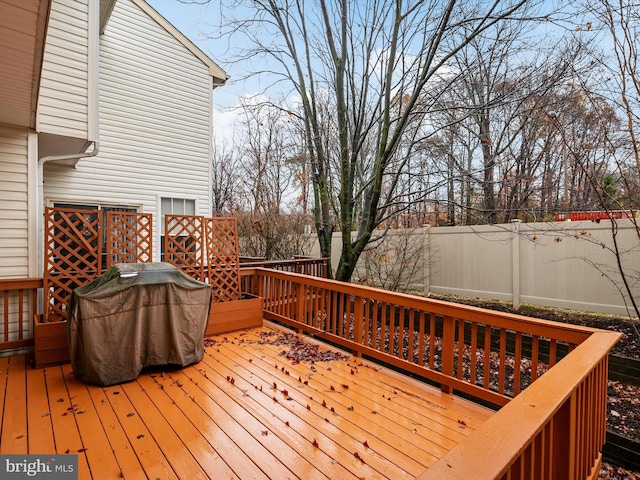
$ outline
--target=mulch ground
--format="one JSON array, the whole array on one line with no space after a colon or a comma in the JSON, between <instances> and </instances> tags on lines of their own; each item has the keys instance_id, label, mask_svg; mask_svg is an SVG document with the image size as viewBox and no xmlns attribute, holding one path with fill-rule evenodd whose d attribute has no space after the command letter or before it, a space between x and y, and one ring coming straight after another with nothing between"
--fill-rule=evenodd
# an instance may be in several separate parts
<instances>
[{"instance_id":1,"label":"mulch ground","mask_svg":"<svg viewBox=\"0 0 640 480\"><path fill-rule=\"evenodd\" d=\"M430 297L453 302L549 320L580 325L614 331L622 333L622 337L611 352L615 355L640 360L640 324L638 320L617 316L570 310L524 305L515 311L508 303L484 299L431 294ZM608 390L608 409L607 428L627 438L640 442L640 387L620 382L609 381ZM605 462L599 476L600 480L640 480L640 473L630 472L624 469Z\"/></svg>"}]
</instances>

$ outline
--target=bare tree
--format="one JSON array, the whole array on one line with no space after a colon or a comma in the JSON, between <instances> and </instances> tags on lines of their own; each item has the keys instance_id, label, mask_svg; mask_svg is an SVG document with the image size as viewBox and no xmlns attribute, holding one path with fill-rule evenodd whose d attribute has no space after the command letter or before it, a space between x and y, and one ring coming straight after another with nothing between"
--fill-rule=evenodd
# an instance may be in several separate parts
<instances>
[{"instance_id":1,"label":"bare tree","mask_svg":"<svg viewBox=\"0 0 640 480\"><path fill-rule=\"evenodd\" d=\"M228 140L214 134L213 136L212 155L212 208L214 216L220 216L227 215L237 208L238 188L239 179L238 174L239 163L236 151Z\"/></svg>"},{"instance_id":2,"label":"bare tree","mask_svg":"<svg viewBox=\"0 0 640 480\"><path fill-rule=\"evenodd\" d=\"M245 39L232 41L239 46L237 60L248 60L262 56L269 59L267 71L278 75L291 90L282 95L294 95L300 106L313 187L315 225L323 256L330 256L332 231L337 227L343 236L343 248L335 278L349 280L360 255L372 240L372 231L387 222L390 214L400 214L397 186L402 174L407 172L410 158L420 141L411 126L425 121L450 82L445 74L452 58L483 32L502 22L523 20L516 15L533 16L528 8L537 2L522 0L484 2L374 0L359 2L319 0L315 2L276 0L244 2L239 0L228 4L232 17L222 22ZM332 116L324 116L321 111L327 108L327 99Z\"/></svg>"},{"instance_id":3,"label":"bare tree","mask_svg":"<svg viewBox=\"0 0 640 480\"><path fill-rule=\"evenodd\" d=\"M309 224L309 216L305 214L299 203L300 198L286 198L292 195L291 185L299 176L300 160L295 152L299 151L291 139L295 138L292 132L293 127L288 114L268 104L247 100L241 110L241 119L236 140L239 161L235 168L241 180L238 186L244 201L234 213L238 217L241 242L240 248L243 255L262 257L270 260L289 258L297 254L304 254L308 252L311 242L305 234L305 226Z\"/></svg>"},{"instance_id":4,"label":"bare tree","mask_svg":"<svg viewBox=\"0 0 640 480\"><path fill-rule=\"evenodd\" d=\"M375 244L370 245L363 254L356 272L358 283L381 288L386 290L408 292L422 287L425 254L427 250L424 231L412 229L400 229L393 232L385 237Z\"/></svg>"},{"instance_id":5,"label":"bare tree","mask_svg":"<svg viewBox=\"0 0 640 480\"><path fill-rule=\"evenodd\" d=\"M250 207L253 212L261 212L272 211L279 214L283 201L283 197L291 182L291 173L288 160L291 152L287 121L280 110L275 109L266 104L254 105L248 102L243 105L241 125L242 139L238 141L242 165L241 171L247 194L250 199Z\"/></svg>"},{"instance_id":6,"label":"bare tree","mask_svg":"<svg viewBox=\"0 0 640 480\"><path fill-rule=\"evenodd\" d=\"M627 210L637 208L638 204L632 193L639 191L637 182L640 177L640 149L638 131L640 124L640 72L638 68L638 35L640 31L640 10L635 3L600 0L596 2L577 2L578 8L583 8L587 13L587 19L575 36L579 42L591 37L598 37L608 47L592 51L591 71L577 77L582 103L590 113L587 117L597 134L589 133L589 141L582 141L575 145L563 130L563 140L575 165L576 175L584 178L593 197L591 201L607 212L611 227L612 247L609 251L614 256L622 284L621 293L635 315L640 317L640 307L634 294L640 281L640 271L624 267L623 256L631 249L640 248L640 228L637 218L631 216L630 220L635 228L638 244L630 246L620 244L618 237L618 222L615 210ZM591 157L578 149L587 146ZM595 155L600 155L600 159L593 160Z\"/></svg>"}]
</instances>

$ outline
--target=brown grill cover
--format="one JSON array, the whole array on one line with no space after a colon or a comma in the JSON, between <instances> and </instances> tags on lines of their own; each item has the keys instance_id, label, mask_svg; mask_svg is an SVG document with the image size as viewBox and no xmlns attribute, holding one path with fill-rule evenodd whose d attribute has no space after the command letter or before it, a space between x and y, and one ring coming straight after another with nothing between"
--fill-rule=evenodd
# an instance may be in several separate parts
<instances>
[{"instance_id":1,"label":"brown grill cover","mask_svg":"<svg viewBox=\"0 0 640 480\"><path fill-rule=\"evenodd\" d=\"M211 291L209 286L187 276L174 266L164 263L147 263L143 264L116 264L96 280L85 286L75 289L69 303L67 327L71 363L75 376L84 381L104 386L131 380L138 376L144 366L173 365L185 366L201 360L204 353L204 337L210 305Z\"/></svg>"}]
</instances>

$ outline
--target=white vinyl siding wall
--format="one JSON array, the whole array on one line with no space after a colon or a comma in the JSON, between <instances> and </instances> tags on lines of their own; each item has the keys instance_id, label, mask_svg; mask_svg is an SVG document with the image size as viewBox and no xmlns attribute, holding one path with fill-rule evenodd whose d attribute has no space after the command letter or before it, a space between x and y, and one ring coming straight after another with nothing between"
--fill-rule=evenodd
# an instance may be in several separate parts
<instances>
[{"instance_id":1,"label":"white vinyl siding wall","mask_svg":"<svg viewBox=\"0 0 640 480\"><path fill-rule=\"evenodd\" d=\"M0 278L8 278L27 277L29 273L28 265L29 223L28 217L29 203L28 172L28 131L24 129L0 128Z\"/></svg>"},{"instance_id":2,"label":"white vinyl siding wall","mask_svg":"<svg viewBox=\"0 0 640 480\"><path fill-rule=\"evenodd\" d=\"M95 157L80 160L75 169L53 163L45 165L45 196L49 204L54 201L111 204L123 204L140 207L140 211L154 214L154 239L159 231L156 200L161 197L196 198L199 208L197 214L208 215L210 211L210 149L212 80L207 67L184 46L130 0L118 0L100 42L100 110L100 153ZM154 244L154 256L160 253Z\"/></svg>"},{"instance_id":3,"label":"white vinyl siding wall","mask_svg":"<svg viewBox=\"0 0 640 480\"><path fill-rule=\"evenodd\" d=\"M79 138L88 138L89 99L89 43L88 39L89 21L89 8L86 0L53 0L47 35L43 62L38 112L38 132L47 133Z\"/></svg>"}]
</instances>

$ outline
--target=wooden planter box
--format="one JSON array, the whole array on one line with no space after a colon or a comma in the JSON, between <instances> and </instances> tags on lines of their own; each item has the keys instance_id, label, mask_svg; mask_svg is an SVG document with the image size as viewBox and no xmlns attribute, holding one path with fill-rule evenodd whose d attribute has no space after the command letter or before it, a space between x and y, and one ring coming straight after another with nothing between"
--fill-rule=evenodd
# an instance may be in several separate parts
<instances>
[{"instance_id":1,"label":"wooden planter box","mask_svg":"<svg viewBox=\"0 0 640 480\"><path fill-rule=\"evenodd\" d=\"M67 321L44 322L41 314L35 315L34 322L34 355L35 359L34 363L37 368L49 365L54 365L69 362L69 352L67 334Z\"/></svg>"},{"instance_id":2,"label":"wooden planter box","mask_svg":"<svg viewBox=\"0 0 640 480\"><path fill-rule=\"evenodd\" d=\"M243 298L239 300L213 303L211 305L207 327L205 335L209 335L237 330L262 326L263 322L263 299L249 294L243 294Z\"/></svg>"}]
</instances>

